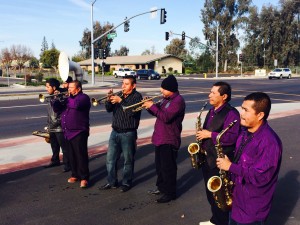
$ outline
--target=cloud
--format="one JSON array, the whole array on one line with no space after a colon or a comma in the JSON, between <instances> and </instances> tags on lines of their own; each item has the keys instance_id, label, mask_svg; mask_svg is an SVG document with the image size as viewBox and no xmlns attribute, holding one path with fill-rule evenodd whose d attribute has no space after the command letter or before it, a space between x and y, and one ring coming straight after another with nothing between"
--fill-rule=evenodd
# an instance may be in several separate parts
<instances>
[{"instance_id":1,"label":"cloud","mask_svg":"<svg viewBox=\"0 0 300 225\"><path fill-rule=\"evenodd\" d=\"M90 6L91 8L90 4L89 4L83 0L69 0L70 2L74 4L79 6L85 10L90 10Z\"/></svg>"}]
</instances>

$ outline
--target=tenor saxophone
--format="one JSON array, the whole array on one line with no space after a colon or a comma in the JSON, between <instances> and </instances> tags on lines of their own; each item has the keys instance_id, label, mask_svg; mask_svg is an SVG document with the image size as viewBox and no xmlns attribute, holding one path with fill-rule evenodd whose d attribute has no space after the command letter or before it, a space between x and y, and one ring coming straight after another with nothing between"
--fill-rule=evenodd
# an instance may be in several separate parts
<instances>
[{"instance_id":1,"label":"tenor saxophone","mask_svg":"<svg viewBox=\"0 0 300 225\"><path fill-rule=\"evenodd\" d=\"M188 147L188 152L190 153L190 157L192 166L194 169L198 169L202 166L206 159L206 157L205 150L201 148L202 144L202 140L197 140L197 142L191 143ZM207 104L207 102L205 102L200 111L197 117L196 126L196 131L198 131L202 130L201 125L201 115Z\"/></svg>"},{"instance_id":2,"label":"tenor saxophone","mask_svg":"<svg viewBox=\"0 0 300 225\"><path fill-rule=\"evenodd\" d=\"M207 185L208 190L212 192L213 194L214 199L218 207L223 211L228 211L231 209L232 203L232 191L233 183L230 179L226 171L222 170L219 171L219 176L213 176L208 180ZM225 157L223 151L222 144L221 146L220 140L221 136L233 126L237 121L237 120L232 121L227 127L218 134L216 138L216 143L215 147L217 152L217 157L219 158L223 158Z\"/></svg>"}]
</instances>

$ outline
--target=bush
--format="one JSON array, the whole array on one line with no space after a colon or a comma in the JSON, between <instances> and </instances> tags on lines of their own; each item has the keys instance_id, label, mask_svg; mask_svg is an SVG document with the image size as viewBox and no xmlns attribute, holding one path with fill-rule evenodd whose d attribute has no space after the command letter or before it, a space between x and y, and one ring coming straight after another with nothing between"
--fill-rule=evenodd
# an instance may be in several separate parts
<instances>
[{"instance_id":1,"label":"bush","mask_svg":"<svg viewBox=\"0 0 300 225\"><path fill-rule=\"evenodd\" d=\"M30 74L26 74L25 77L26 83L30 83L32 78Z\"/></svg>"},{"instance_id":2,"label":"bush","mask_svg":"<svg viewBox=\"0 0 300 225\"><path fill-rule=\"evenodd\" d=\"M43 80L43 75L44 77L43 73L39 72L39 73L35 75L35 80L36 78L37 82L42 82Z\"/></svg>"}]
</instances>

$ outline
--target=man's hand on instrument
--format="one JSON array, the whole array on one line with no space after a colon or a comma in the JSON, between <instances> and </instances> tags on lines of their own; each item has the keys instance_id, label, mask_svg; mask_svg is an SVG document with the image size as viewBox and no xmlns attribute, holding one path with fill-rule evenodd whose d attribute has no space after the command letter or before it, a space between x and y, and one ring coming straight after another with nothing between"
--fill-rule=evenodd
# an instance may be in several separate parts
<instances>
[{"instance_id":1,"label":"man's hand on instrument","mask_svg":"<svg viewBox=\"0 0 300 225\"><path fill-rule=\"evenodd\" d=\"M229 169L232 163L231 162L227 156L225 154L225 158L217 158L216 163L217 167L222 170L227 171L229 171Z\"/></svg>"},{"instance_id":2,"label":"man's hand on instrument","mask_svg":"<svg viewBox=\"0 0 300 225\"><path fill-rule=\"evenodd\" d=\"M121 97L113 95L109 97L109 101L113 104L120 103L122 101Z\"/></svg>"},{"instance_id":3,"label":"man's hand on instrument","mask_svg":"<svg viewBox=\"0 0 300 225\"><path fill-rule=\"evenodd\" d=\"M151 100L147 101L145 101L142 106L143 108L148 109L155 103ZM145 100L148 98L143 99Z\"/></svg>"},{"instance_id":4,"label":"man's hand on instrument","mask_svg":"<svg viewBox=\"0 0 300 225\"><path fill-rule=\"evenodd\" d=\"M207 130L200 130L202 131L198 131L197 130L196 135L197 140L203 140L201 139L211 138L211 134L213 133Z\"/></svg>"}]
</instances>

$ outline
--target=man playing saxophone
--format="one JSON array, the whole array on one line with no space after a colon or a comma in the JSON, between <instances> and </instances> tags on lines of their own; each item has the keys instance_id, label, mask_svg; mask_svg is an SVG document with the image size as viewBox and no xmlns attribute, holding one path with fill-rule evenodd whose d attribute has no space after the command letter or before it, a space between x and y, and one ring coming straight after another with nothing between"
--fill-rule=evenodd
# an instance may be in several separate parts
<instances>
[{"instance_id":1,"label":"man playing saxophone","mask_svg":"<svg viewBox=\"0 0 300 225\"><path fill-rule=\"evenodd\" d=\"M231 99L231 86L225 82L217 82L212 86L209 96L209 102L212 106L205 119L202 130L196 132L196 137L198 140L202 140L202 147L206 152L206 160L202 167L203 176L205 184L207 198L211 208L212 215L209 221L198 223L201 225L228 225L229 217L229 212L221 210L216 203L212 193L208 189L206 184L211 177L215 176L219 176L219 170L216 165L217 153L215 147L217 135L230 124L233 120L238 120L237 124L222 136L220 141L222 145L224 153L230 158L232 158L236 140L240 129L239 122L239 112L228 103Z\"/></svg>"},{"instance_id":2,"label":"man playing saxophone","mask_svg":"<svg viewBox=\"0 0 300 225\"><path fill-rule=\"evenodd\" d=\"M260 92L256 92L245 97L242 105L241 118L240 120L243 127L236 144L235 156L233 160L226 157L217 159L217 165L220 169L231 172L235 186L234 187L232 208L229 225L264 225L270 211L272 198L274 193L280 167L282 154L282 144L280 139L268 124L267 120L271 107L271 100L267 94Z\"/></svg>"}]
</instances>

